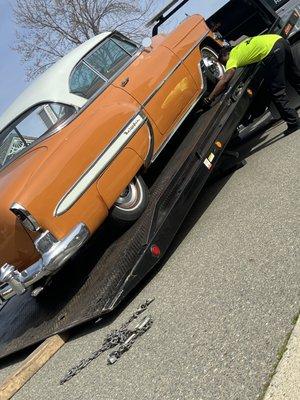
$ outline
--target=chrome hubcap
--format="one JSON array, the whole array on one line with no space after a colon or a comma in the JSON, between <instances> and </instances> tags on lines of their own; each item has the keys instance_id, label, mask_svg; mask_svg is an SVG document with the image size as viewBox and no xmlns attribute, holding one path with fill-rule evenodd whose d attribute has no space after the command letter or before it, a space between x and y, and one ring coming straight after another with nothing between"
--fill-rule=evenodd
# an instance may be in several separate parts
<instances>
[{"instance_id":1,"label":"chrome hubcap","mask_svg":"<svg viewBox=\"0 0 300 400\"><path fill-rule=\"evenodd\" d=\"M224 74L224 68L220 62L218 61L217 54L216 54L211 50L207 48L203 48L202 51L202 59L205 66L213 75L215 78L220 79Z\"/></svg>"},{"instance_id":2,"label":"chrome hubcap","mask_svg":"<svg viewBox=\"0 0 300 400\"><path fill-rule=\"evenodd\" d=\"M137 186L135 182L131 182L117 200L116 203L116 207L118 207L124 209L131 209L136 206L139 201L140 198L140 194Z\"/></svg>"}]
</instances>

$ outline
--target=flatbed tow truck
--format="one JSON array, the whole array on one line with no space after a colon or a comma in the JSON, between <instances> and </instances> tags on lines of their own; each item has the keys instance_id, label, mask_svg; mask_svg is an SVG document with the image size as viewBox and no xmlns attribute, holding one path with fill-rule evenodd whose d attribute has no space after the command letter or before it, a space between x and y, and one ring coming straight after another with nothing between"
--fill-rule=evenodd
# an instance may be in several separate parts
<instances>
[{"instance_id":1,"label":"flatbed tow truck","mask_svg":"<svg viewBox=\"0 0 300 400\"><path fill-rule=\"evenodd\" d=\"M143 215L133 226L114 237L108 222L83 250L81 254L54 277L50 288L38 298L33 298L27 293L21 296L16 296L3 305L0 311L0 359L6 357L30 346L36 345L54 334L65 332L76 326L98 318L114 310L143 278L155 267L165 254L184 219L207 181L212 176L227 174L244 165L239 159L239 155L227 149L229 143L237 134L238 127L253 107L253 100L264 97L262 72L259 65L246 67L240 72L223 97L209 110L200 114L195 113L181 129L181 141L171 155L161 155L164 160L164 168L157 173L152 173L149 205ZM250 36L265 32L277 32L288 38L299 56L300 32L291 33L299 18L299 13L295 10L285 24L275 11L284 1L280 2L273 0L231 0L208 20L208 24L219 22L219 32L228 40L235 40L243 34ZM174 0L150 22L154 25L153 34L157 33L160 26L189 0ZM84 263L87 268L75 268Z\"/></svg>"}]
</instances>

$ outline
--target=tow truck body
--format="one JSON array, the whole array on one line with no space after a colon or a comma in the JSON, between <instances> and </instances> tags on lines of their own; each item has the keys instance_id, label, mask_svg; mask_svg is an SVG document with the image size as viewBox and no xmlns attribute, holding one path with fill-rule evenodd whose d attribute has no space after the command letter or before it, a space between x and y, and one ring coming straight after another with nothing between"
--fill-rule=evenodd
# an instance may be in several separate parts
<instances>
[{"instance_id":1,"label":"tow truck body","mask_svg":"<svg viewBox=\"0 0 300 400\"><path fill-rule=\"evenodd\" d=\"M38 299L31 297L29 293L15 297L8 301L0 311L0 359L35 344L56 333L60 333L85 322L93 320L114 310L148 273L162 260L179 228L205 184L212 174L224 168L224 159L228 143L235 137L238 127L245 117L257 96L264 96L262 71L259 65L253 65L240 70L224 96L207 112L193 115L183 126L179 135L181 139L174 142L174 152L162 153L165 167L161 170L153 170L151 179L150 202L142 217L132 226L122 232L115 232L108 223L95 236L90 244L83 249L80 255L54 277L51 286L56 288ZM269 3L264 0L243 1L247 17L239 15L240 27L232 30L233 12L239 13L242 7L235 7L242 0L232 0L209 19L208 23L216 20L221 22L220 32L228 40L233 40L245 33L250 36L264 32L280 32L288 38L299 17L296 11L284 25ZM154 34L173 11L183 6L188 0L174 1L150 22L156 24ZM292 45L299 47L299 30L290 37ZM247 22L250 14L255 22L250 30ZM236 159L229 168L227 164L225 169L235 167ZM86 268L78 268L81 263L86 263ZM99 243L107 249L103 252L100 248Z\"/></svg>"}]
</instances>

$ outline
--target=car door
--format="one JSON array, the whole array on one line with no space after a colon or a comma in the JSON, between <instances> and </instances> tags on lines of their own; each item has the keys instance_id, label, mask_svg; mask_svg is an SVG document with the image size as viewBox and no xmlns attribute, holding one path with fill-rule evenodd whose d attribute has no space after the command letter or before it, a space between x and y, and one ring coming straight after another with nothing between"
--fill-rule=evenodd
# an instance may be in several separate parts
<instances>
[{"instance_id":1,"label":"car door","mask_svg":"<svg viewBox=\"0 0 300 400\"><path fill-rule=\"evenodd\" d=\"M139 102L149 117L157 127L162 136L166 135L172 131L185 112L192 99L196 96L197 90L196 84L189 71L176 54L162 44L154 44L152 49L143 51L141 55L123 72L118 77L114 82L117 87L122 88ZM160 141L166 140L163 137Z\"/></svg>"}]
</instances>

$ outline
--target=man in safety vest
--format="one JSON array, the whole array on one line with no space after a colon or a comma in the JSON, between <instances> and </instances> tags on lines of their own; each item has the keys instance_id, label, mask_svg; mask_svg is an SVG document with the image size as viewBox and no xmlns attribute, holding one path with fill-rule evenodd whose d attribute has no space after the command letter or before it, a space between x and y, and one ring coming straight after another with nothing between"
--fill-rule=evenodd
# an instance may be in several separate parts
<instances>
[{"instance_id":1,"label":"man in safety vest","mask_svg":"<svg viewBox=\"0 0 300 400\"><path fill-rule=\"evenodd\" d=\"M247 39L232 49L228 48L224 48L220 50L219 61L225 66L226 71L210 95L204 99L204 105L208 107L217 96L226 90L228 84L234 76L237 68L243 67L255 63L262 62L264 67L264 78L269 91L282 119L287 122L288 128L285 133L288 134L300 129L300 120L296 110L290 106L286 88L286 73L288 80L300 96L300 60L295 60L288 42L280 36L275 34L266 34Z\"/></svg>"}]
</instances>

